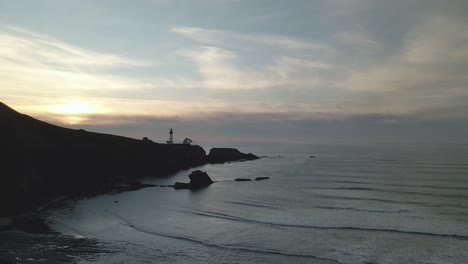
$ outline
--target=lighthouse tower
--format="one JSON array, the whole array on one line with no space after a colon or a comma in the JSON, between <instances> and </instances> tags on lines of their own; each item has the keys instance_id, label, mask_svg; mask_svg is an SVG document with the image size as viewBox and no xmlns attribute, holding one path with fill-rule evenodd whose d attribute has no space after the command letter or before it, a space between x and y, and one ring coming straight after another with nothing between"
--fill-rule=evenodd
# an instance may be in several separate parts
<instances>
[{"instance_id":1,"label":"lighthouse tower","mask_svg":"<svg viewBox=\"0 0 468 264\"><path fill-rule=\"evenodd\" d=\"M169 141L168 139L167 144L173 144L173 131L171 127L169 134Z\"/></svg>"}]
</instances>

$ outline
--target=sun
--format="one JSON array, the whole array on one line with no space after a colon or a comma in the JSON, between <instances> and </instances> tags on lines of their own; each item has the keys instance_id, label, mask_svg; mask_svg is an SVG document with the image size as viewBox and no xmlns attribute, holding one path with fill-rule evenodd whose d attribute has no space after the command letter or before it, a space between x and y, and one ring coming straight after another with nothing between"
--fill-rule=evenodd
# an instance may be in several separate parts
<instances>
[{"instance_id":1,"label":"sun","mask_svg":"<svg viewBox=\"0 0 468 264\"><path fill-rule=\"evenodd\" d=\"M87 120L87 116L95 114L100 114L106 112L104 108L100 107L95 103L90 101L80 100L65 100L59 104L51 105L53 106L48 107L48 112L50 112L60 116L63 122L74 125L74 124L78 124L82 123Z\"/></svg>"},{"instance_id":2,"label":"sun","mask_svg":"<svg viewBox=\"0 0 468 264\"><path fill-rule=\"evenodd\" d=\"M81 101L69 101L71 102L67 102L64 104L55 106L55 112L61 113L64 114L80 114L91 113L96 112L96 111L95 107L91 106L89 103Z\"/></svg>"}]
</instances>

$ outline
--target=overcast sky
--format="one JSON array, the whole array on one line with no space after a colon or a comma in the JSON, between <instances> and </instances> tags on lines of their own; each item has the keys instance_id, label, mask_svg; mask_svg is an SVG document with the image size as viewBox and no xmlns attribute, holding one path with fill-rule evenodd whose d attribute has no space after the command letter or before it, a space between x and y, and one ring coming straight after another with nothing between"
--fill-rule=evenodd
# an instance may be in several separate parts
<instances>
[{"instance_id":1,"label":"overcast sky","mask_svg":"<svg viewBox=\"0 0 468 264\"><path fill-rule=\"evenodd\" d=\"M140 138L146 136L158 141L165 140L170 127L174 128L176 140L191 137L194 141L217 140L222 141L241 140L313 142L342 140L347 141L417 141L468 142L468 1L464 0L398 0L250 1L228 0L146 1L94 0L64 1L56 0L20 1L0 0L0 100L21 112L61 125Z\"/></svg>"}]
</instances>

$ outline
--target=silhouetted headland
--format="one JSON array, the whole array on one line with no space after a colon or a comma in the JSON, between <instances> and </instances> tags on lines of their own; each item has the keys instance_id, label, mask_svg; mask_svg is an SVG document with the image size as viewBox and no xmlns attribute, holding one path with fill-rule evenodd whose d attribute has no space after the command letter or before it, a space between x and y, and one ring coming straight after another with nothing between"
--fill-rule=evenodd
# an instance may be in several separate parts
<instances>
[{"instance_id":1,"label":"silhouetted headland","mask_svg":"<svg viewBox=\"0 0 468 264\"><path fill-rule=\"evenodd\" d=\"M86 196L109 192L119 186L125 186L125 189L135 189L147 186L136 180L145 177L159 177L169 175L181 170L209 163L220 163L230 161L239 161L253 158L252 154L245 154L233 149L212 149L208 157L202 147L188 144L160 144L147 140L139 140L125 137L65 128L46 123L15 111L4 104L0 102L0 144L1 148L0 187L0 215L8 215L27 210L54 197L61 196Z\"/></svg>"},{"instance_id":2,"label":"silhouetted headland","mask_svg":"<svg viewBox=\"0 0 468 264\"><path fill-rule=\"evenodd\" d=\"M235 161L241 161L254 160L259 159L259 157L251 153L247 154L243 153L238 150L234 148L212 148L209 153L207 157L208 159L208 163L214 164L230 162Z\"/></svg>"}]
</instances>

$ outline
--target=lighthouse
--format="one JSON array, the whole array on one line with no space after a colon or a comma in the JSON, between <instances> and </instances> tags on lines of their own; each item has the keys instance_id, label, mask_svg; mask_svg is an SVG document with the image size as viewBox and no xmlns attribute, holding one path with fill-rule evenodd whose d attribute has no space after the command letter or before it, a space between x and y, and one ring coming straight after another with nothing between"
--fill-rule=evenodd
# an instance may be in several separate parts
<instances>
[{"instance_id":1,"label":"lighthouse","mask_svg":"<svg viewBox=\"0 0 468 264\"><path fill-rule=\"evenodd\" d=\"M171 127L169 134L169 141L168 139L167 144L173 144L173 131Z\"/></svg>"}]
</instances>

